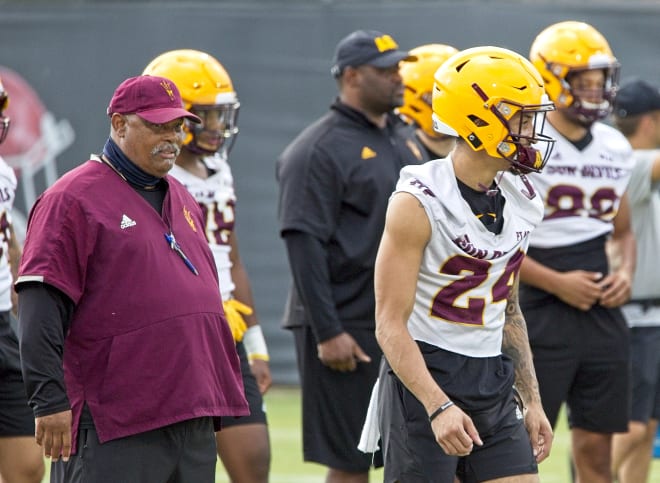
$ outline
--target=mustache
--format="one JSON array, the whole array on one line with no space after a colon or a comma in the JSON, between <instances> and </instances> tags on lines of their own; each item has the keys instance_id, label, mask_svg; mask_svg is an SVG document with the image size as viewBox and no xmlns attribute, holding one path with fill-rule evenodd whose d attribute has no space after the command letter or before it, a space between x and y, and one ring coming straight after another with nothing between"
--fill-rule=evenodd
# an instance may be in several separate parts
<instances>
[{"instance_id":1,"label":"mustache","mask_svg":"<svg viewBox=\"0 0 660 483\"><path fill-rule=\"evenodd\" d=\"M165 142L158 145L151 151L151 155L154 156L166 151L174 152L178 158L179 153L180 155L181 147L174 143Z\"/></svg>"}]
</instances>

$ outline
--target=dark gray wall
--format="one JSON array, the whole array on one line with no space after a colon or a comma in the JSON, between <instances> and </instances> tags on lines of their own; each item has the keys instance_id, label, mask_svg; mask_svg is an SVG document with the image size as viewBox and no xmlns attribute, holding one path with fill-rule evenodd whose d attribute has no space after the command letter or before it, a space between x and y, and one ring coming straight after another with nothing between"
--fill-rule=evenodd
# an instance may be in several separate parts
<instances>
[{"instance_id":1,"label":"dark gray wall","mask_svg":"<svg viewBox=\"0 0 660 483\"><path fill-rule=\"evenodd\" d=\"M526 54L535 35L546 26L557 21L572 19L590 22L606 36L623 65L622 76L637 75L657 81L660 73L660 5L656 2L623 2L603 5L590 0L577 7L551 1L545 2L336 2L327 1L298 3L269 1L241 3L218 2L86 4L82 2L0 3L0 64L19 72L40 94L47 107L56 117L69 119L76 132L76 142L57 159L60 173L86 160L89 153L99 151L109 131L105 108L115 87L126 77L139 74L148 61L163 51L178 48L196 48L214 54L229 70L241 99L240 135L231 157L239 199L239 233L242 256L251 274L257 307L273 355L272 365L276 383L296 383L295 358L290 334L280 329L280 320L290 276L276 221L277 187L274 178L274 159L301 128L325 112L335 93L335 85L329 74L330 60L337 40L353 30L366 27L390 33L404 49L431 42L450 44L460 49L480 45L498 45Z\"/></svg>"}]
</instances>

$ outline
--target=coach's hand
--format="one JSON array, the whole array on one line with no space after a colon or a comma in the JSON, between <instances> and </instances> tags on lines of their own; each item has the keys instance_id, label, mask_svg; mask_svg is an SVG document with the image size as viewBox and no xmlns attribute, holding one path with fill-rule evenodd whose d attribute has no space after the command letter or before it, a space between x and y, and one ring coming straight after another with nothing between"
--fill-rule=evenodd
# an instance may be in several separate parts
<instances>
[{"instance_id":1,"label":"coach's hand","mask_svg":"<svg viewBox=\"0 0 660 483\"><path fill-rule=\"evenodd\" d=\"M61 412L35 418L35 436L37 444L43 447L45 456L52 459L52 461L58 461L61 455L63 461L68 461L71 453L72 427L72 414L71 410Z\"/></svg>"},{"instance_id":2,"label":"coach's hand","mask_svg":"<svg viewBox=\"0 0 660 483\"><path fill-rule=\"evenodd\" d=\"M371 358L363 351L352 336L344 332L332 338L317 344L317 350L318 356L322 363L331 369L343 372L354 371L357 367L357 362L371 362Z\"/></svg>"},{"instance_id":3,"label":"coach's hand","mask_svg":"<svg viewBox=\"0 0 660 483\"><path fill-rule=\"evenodd\" d=\"M434 418L431 424L436 441L447 455L456 456L465 456L471 453L474 443L480 446L483 444L476 428L470 417L457 406L454 405L445 410L442 414Z\"/></svg>"}]
</instances>

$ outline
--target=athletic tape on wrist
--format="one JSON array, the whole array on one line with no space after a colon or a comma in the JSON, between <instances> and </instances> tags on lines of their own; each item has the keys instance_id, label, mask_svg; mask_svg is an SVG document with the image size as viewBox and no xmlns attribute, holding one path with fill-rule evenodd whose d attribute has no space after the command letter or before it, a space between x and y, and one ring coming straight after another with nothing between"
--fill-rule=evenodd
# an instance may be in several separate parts
<instances>
[{"instance_id":1,"label":"athletic tape on wrist","mask_svg":"<svg viewBox=\"0 0 660 483\"><path fill-rule=\"evenodd\" d=\"M248 328L243 337L243 342L250 361L256 359L260 360L269 361L269 355L265 339L260 325L255 325Z\"/></svg>"}]
</instances>

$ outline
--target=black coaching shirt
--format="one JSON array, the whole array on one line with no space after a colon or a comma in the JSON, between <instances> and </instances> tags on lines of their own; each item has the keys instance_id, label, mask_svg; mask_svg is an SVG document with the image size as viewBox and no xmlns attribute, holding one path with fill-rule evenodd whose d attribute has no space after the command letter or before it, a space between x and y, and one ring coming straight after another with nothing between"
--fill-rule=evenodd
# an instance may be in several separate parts
<instances>
[{"instance_id":1,"label":"black coaching shirt","mask_svg":"<svg viewBox=\"0 0 660 483\"><path fill-rule=\"evenodd\" d=\"M318 274L305 280L295 280L297 271L293 269L294 281L283 322L286 328L310 324L318 340L322 341L338 335L345 327L374 327L375 306L373 277L376 254L383 230L388 201L398 180L400 168L409 164L419 164L428 160L426 153L417 141L412 128L393 113L389 115L386 127L382 129L372 123L361 113L336 100L328 113L301 132L282 153L277 162L276 173L280 188L279 199L279 218L281 234L285 240L292 235L311 235L320 248L316 259L305 260L307 269ZM307 292L310 297L299 297L295 285ZM304 309L301 300L316 300ZM289 243L289 258L295 257Z\"/></svg>"}]
</instances>

